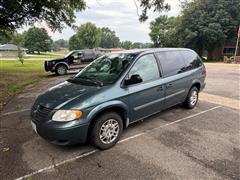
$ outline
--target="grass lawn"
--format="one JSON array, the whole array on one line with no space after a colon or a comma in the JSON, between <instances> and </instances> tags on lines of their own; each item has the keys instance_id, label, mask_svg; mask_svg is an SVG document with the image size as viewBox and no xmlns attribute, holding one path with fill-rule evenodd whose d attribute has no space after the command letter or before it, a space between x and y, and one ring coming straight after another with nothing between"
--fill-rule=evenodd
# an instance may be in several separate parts
<instances>
[{"instance_id":1,"label":"grass lawn","mask_svg":"<svg viewBox=\"0 0 240 180\"><path fill-rule=\"evenodd\" d=\"M44 70L44 64L43 66L44 61L39 60L29 61L25 60L23 65L19 61L11 60L0 60L0 110L2 109L4 105L9 99L11 97L18 93L22 92L27 86L40 81L46 78L46 73Z\"/></svg>"},{"instance_id":2,"label":"grass lawn","mask_svg":"<svg viewBox=\"0 0 240 180\"><path fill-rule=\"evenodd\" d=\"M24 59L37 58L35 59L42 58L46 58L44 59L48 58L50 59L53 58L59 58L64 56L64 54L60 53L43 53L39 54L26 54L24 57ZM18 57L16 56L0 56L0 60L2 58L14 58L18 59Z\"/></svg>"},{"instance_id":3,"label":"grass lawn","mask_svg":"<svg viewBox=\"0 0 240 180\"><path fill-rule=\"evenodd\" d=\"M65 55L63 54L59 54L53 53L55 54L52 53L48 54L44 54L40 53L42 54L28 54L24 57L27 59L28 58L55 58L62 57Z\"/></svg>"}]
</instances>

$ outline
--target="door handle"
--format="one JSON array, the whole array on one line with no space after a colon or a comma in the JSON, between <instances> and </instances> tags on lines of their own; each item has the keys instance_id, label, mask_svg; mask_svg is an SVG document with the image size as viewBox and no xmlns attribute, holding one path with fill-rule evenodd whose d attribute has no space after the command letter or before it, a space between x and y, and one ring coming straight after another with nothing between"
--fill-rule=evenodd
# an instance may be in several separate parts
<instances>
[{"instance_id":1,"label":"door handle","mask_svg":"<svg viewBox=\"0 0 240 180\"><path fill-rule=\"evenodd\" d=\"M172 84L170 83L166 85L166 88L171 88L172 86Z\"/></svg>"},{"instance_id":2,"label":"door handle","mask_svg":"<svg viewBox=\"0 0 240 180\"><path fill-rule=\"evenodd\" d=\"M157 91L162 91L163 90L163 86L159 86L157 89Z\"/></svg>"}]
</instances>

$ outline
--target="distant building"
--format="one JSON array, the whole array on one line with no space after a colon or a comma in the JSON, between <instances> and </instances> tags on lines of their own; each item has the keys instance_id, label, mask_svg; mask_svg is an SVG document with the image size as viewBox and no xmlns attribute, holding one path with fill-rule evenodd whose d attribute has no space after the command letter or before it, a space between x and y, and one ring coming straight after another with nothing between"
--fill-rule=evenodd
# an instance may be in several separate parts
<instances>
[{"instance_id":1,"label":"distant building","mask_svg":"<svg viewBox=\"0 0 240 180\"><path fill-rule=\"evenodd\" d=\"M68 48L66 48L60 47L58 51L60 52L67 53L69 51Z\"/></svg>"},{"instance_id":2,"label":"distant building","mask_svg":"<svg viewBox=\"0 0 240 180\"><path fill-rule=\"evenodd\" d=\"M18 47L16 45L12 44L3 44L5 45L0 45L0 57L3 56L18 56ZM21 50L25 52L25 49Z\"/></svg>"},{"instance_id":3,"label":"distant building","mask_svg":"<svg viewBox=\"0 0 240 180\"><path fill-rule=\"evenodd\" d=\"M99 48L98 50L103 53L109 53L119 51L126 50L122 48Z\"/></svg>"},{"instance_id":4,"label":"distant building","mask_svg":"<svg viewBox=\"0 0 240 180\"><path fill-rule=\"evenodd\" d=\"M224 55L225 56L229 57L234 56L235 51L236 47L236 42L228 40L227 40L224 45L223 47L217 48L213 51L213 55L214 59L223 59ZM238 49L237 56L240 56L240 48L239 46ZM238 45L240 46L240 44Z\"/></svg>"}]
</instances>

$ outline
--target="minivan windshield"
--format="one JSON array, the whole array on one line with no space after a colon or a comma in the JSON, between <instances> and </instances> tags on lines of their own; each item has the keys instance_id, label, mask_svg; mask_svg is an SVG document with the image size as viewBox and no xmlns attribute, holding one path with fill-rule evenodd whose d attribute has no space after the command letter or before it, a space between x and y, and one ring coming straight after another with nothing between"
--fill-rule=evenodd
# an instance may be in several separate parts
<instances>
[{"instance_id":1,"label":"minivan windshield","mask_svg":"<svg viewBox=\"0 0 240 180\"><path fill-rule=\"evenodd\" d=\"M128 53L130 54L124 53L115 53L111 54L105 55L97 59L77 74L72 80L73 81L85 80L94 82L92 84L100 85L100 86L114 83L120 76L129 66L132 62L136 56L138 54Z\"/></svg>"}]
</instances>

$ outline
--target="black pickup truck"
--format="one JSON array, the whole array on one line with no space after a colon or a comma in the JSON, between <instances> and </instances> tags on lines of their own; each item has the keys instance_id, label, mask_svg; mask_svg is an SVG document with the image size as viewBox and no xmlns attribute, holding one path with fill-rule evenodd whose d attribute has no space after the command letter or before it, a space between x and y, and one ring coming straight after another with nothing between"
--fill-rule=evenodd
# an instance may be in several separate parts
<instances>
[{"instance_id":1,"label":"black pickup truck","mask_svg":"<svg viewBox=\"0 0 240 180\"><path fill-rule=\"evenodd\" d=\"M58 75L62 75L66 74L68 70L76 69L80 69L86 65L100 56L100 54L95 51L91 50L75 50L70 52L62 58L55 59L46 61L45 60L44 65L45 71L49 71L54 72Z\"/></svg>"}]
</instances>

